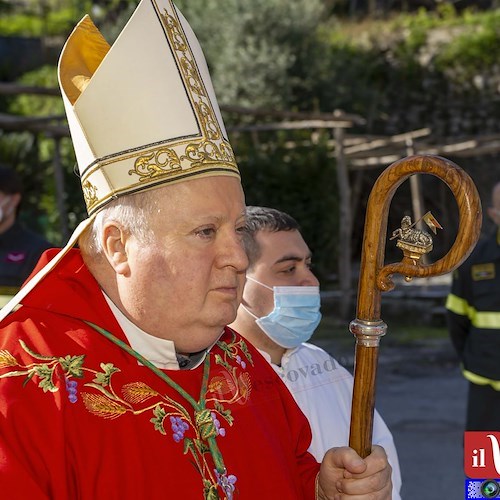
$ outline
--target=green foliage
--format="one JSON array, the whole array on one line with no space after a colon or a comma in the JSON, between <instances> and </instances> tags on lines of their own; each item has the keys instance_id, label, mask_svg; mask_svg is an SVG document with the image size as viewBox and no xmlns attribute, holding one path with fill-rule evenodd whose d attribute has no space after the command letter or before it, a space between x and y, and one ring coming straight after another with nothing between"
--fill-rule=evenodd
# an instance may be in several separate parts
<instances>
[{"instance_id":1,"label":"green foliage","mask_svg":"<svg viewBox=\"0 0 500 500\"><path fill-rule=\"evenodd\" d=\"M64 116L64 108L62 99L55 97L48 97L41 95L35 95L25 94L14 97L11 102L8 108L9 112L16 115L31 116L53 116L57 115ZM56 66L47 65L41 67L36 70L26 73L18 80L20 84L39 87L54 88L58 87Z\"/></svg>"},{"instance_id":2,"label":"green foliage","mask_svg":"<svg viewBox=\"0 0 500 500\"><path fill-rule=\"evenodd\" d=\"M291 2L287 0L255 0L251 2L242 2L238 0L181 0L176 3L192 26L200 41L210 66L215 89L218 95L220 102L255 107L271 106L275 108L284 108L293 98L293 89L297 81L295 70L307 63L306 58L314 57L314 39L317 25L321 22L322 6L320 0L303 0Z\"/></svg>"},{"instance_id":3,"label":"green foliage","mask_svg":"<svg viewBox=\"0 0 500 500\"><path fill-rule=\"evenodd\" d=\"M459 76L460 81L466 85L471 78L478 74L490 73L492 68L500 59L500 12L498 12L495 20L490 19L479 27L475 26L451 40L437 56L435 60L435 64L437 68L446 71L453 70L453 75Z\"/></svg>"},{"instance_id":4,"label":"green foliage","mask_svg":"<svg viewBox=\"0 0 500 500\"><path fill-rule=\"evenodd\" d=\"M300 145L306 140L310 141L310 132L281 133L273 137L261 138L268 141L260 148L244 138L233 142L238 155L238 161L248 205L261 205L277 208L289 213L296 218L301 226L303 235L314 255L315 272L321 277L336 268L338 223L338 195L334 160L328 157L328 149L326 145L327 134L323 135L319 143L314 145ZM292 149L288 145L290 140L296 141L297 147Z\"/></svg>"},{"instance_id":5,"label":"green foliage","mask_svg":"<svg viewBox=\"0 0 500 500\"><path fill-rule=\"evenodd\" d=\"M9 14L3 15L0 19L0 33L4 36L30 36L34 37L43 36L50 36L63 34L67 35L75 23L77 15L74 9L70 7L61 9L48 11L42 15L34 15L31 13Z\"/></svg>"}]
</instances>

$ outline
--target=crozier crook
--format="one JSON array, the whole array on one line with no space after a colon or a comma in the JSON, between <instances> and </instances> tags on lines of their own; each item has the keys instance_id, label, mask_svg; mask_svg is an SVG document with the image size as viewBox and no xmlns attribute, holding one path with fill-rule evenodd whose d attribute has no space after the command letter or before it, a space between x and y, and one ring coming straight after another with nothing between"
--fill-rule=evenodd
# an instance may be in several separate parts
<instances>
[{"instance_id":1,"label":"crozier crook","mask_svg":"<svg viewBox=\"0 0 500 500\"><path fill-rule=\"evenodd\" d=\"M370 454L375 400L375 385L380 337L386 334L387 326L381 319L380 313L381 303L381 292L391 290L395 287L390 277L394 274L401 274L407 278L436 276L451 272L461 264L471 252L479 237L482 219L481 204L476 187L466 172L449 160L436 156L412 156L395 162L382 173L373 187L369 197L366 214L358 291L356 319L348 326L356 339L353 394L349 446L355 449L361 457L365 457ZM389 206L396 190L403 182L413 174L428 174L436 176L448 185L455 197L459 213L459 225L455 242L444 257L429 265L422 264L411 253L405 252L402 262L384 265L384 260Z\"/></svg>"}]
</instances>

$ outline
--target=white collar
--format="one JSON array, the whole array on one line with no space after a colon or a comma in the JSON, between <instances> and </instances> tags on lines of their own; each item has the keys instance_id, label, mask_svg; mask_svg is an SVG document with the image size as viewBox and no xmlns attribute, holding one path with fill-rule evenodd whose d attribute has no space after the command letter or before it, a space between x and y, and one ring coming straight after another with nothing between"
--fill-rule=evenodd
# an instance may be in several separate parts
<instances>
[{"instance_id":1,"label":"white collar","mask_svg":"<svg viewBox=\"0 0 500 500\"><path fill-rule=\"evenodd\" d=\"M289 361L291 357L298 349L298 347L294 347L296 348L292 348L286 349L281 359L281 361L280 365L276 365L271 361L271 357L269 353L265 350L259 349L258 350L263 357L272 365L279 368L284 368L285 366Z\"/></svg>"},{"instance_id":2,"label":"white collar","mask_svg":"<svg viewBox=\"0 0 500 500\"><path fill-rule=\"evenodd\" d=\"M189 357L183 357L177 354L175 349L175 345L173 341L153 336L145 332L129 320L104 292L102 292L107 302L118 323L122 329L131 347L158 368L163 369L176 370L180 370L179 359L181 359L181 363L185 360L189 360ZM194 356L189 366L183 366L183 369L193 369L198 367L204 360L209 348L198 356Z\"/></svg>"}]
</instances>

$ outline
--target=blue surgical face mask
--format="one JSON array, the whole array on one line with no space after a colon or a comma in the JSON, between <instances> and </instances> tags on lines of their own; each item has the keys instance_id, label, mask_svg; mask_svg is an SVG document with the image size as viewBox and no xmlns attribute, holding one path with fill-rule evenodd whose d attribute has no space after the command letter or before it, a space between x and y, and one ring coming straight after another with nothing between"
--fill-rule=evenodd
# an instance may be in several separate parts
<instances>
[{"instance_id":1,"label":"blue surgical face mask","mask_svg":"<svg viewBox=\"0 0 500 500\"><path fill-rule=\"evenodd\" d=\"M310 339L321 319L320 306L320 295L318 286L276 286L272 288L250 277L246 278L273 291L274 297L274 310L266 316L258 318L246 308L247 312L255 318L258 325L275 343L285 348L293 348Z\"/></svg>"}]
</instances>

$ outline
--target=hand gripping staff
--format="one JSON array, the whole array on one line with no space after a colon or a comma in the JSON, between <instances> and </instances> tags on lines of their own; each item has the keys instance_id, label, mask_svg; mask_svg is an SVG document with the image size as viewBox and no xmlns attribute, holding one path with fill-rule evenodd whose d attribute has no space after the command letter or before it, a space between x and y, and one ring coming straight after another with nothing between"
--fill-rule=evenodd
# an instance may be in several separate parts
<instances>
[{"instance_id":1,"label":"hand gripping staff","mask_svg":"<svg viewBox=\"0 0 500 500\"><path fill-rule=\"evenodd\" d=\"M386 333L387 325L380 319L381 292L392 290L395 286L391 278L392 274L402 274L407 281L415 277L426 277L440 275L453 271L469 256L479 237L482 218L481 204L476 187L466 172L449 160L436 156L411 156L393 163L378 178L369 197L366 214L358 291L356 319L350 323L349 328L356 339L353 394L349 445L363 458L370 454L375 400L375 388L379 340ZM393 238L399 236L397 246L403 250L404 257L401 262L384 265L388 212L391 201L397 188L413 174L429 174L440 178L451 190L457 202L459 213L459 226L455 242L444 257L429 265L419 263L420 256L432 249L432 238L427 233L413 229L409 217L403 218L402 227L393 233ZM432 220L440 227L436 220L430 216Z\"/></svg>"}]
</instances>

